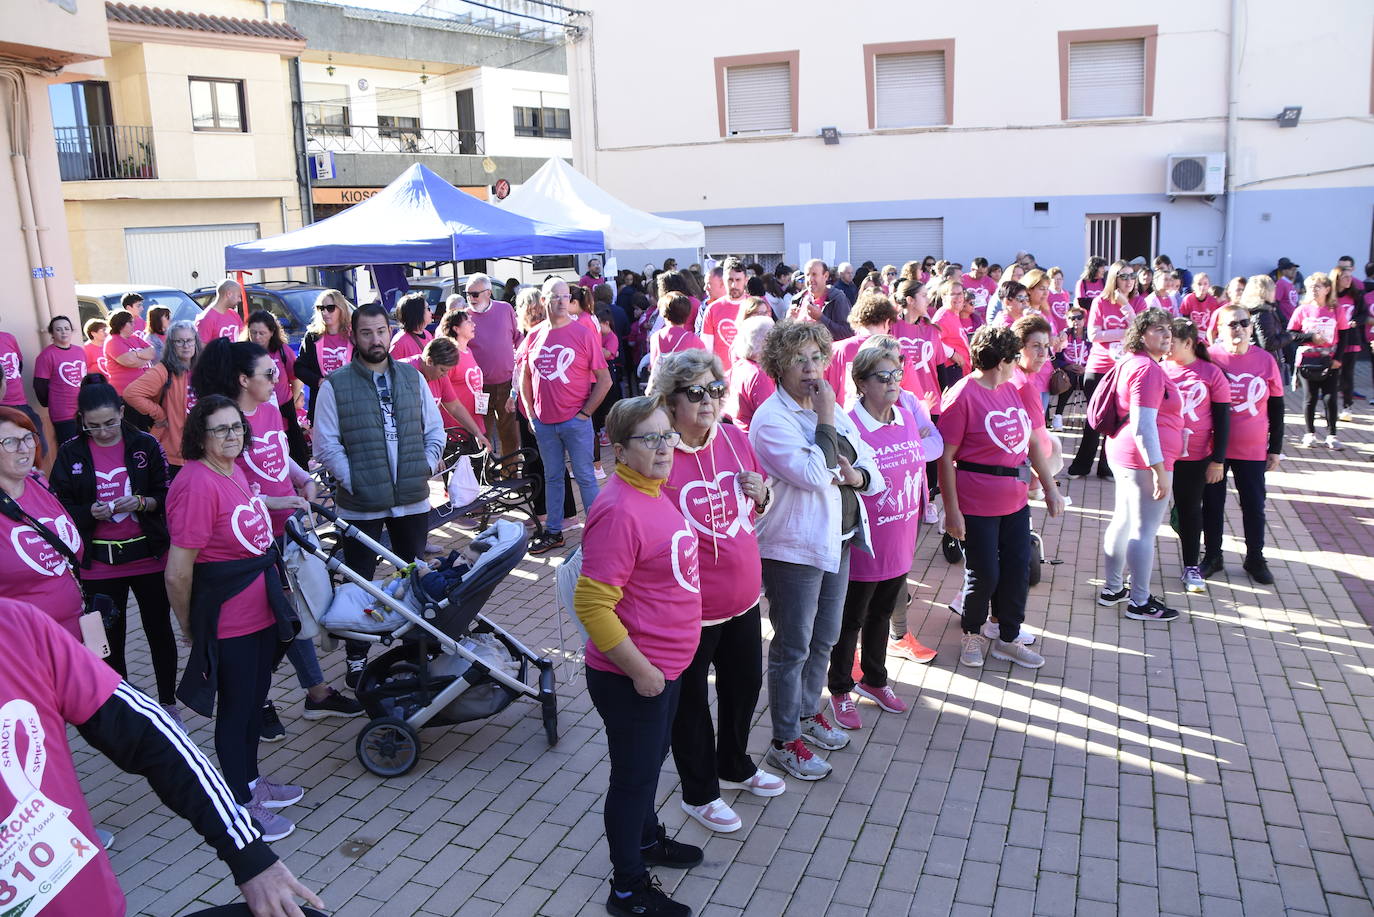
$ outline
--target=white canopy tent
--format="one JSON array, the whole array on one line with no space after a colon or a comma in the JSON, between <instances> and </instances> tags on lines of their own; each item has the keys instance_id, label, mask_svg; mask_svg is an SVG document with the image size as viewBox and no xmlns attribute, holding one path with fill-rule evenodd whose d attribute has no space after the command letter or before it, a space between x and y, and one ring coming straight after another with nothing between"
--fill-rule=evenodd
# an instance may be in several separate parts
<instances>
[{"instance_id":1,"label":"white canopy tent","mask_svg":"<svg viewBox=\"0 0 1374 917\"><path fill-rule=\"evenodd\" d=\"M698 249L705 245L705 232L703 223L662 217L629 206L602 189L561 159L551 158L499 205L523 217L562 226L603 232L608 251L631 250Z\"/></svg>"}]
</instances>

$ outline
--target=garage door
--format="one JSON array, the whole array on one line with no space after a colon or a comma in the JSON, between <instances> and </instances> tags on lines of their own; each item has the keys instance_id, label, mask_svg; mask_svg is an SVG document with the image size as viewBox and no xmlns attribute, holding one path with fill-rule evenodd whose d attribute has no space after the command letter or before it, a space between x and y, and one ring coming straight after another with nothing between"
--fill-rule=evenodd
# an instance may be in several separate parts
<instances>
[{"instance_id":1,"label":"garage door","mask_svg":"<svg viewBox=\"0 0 1374 917\"><path fill-rule=\"evenodd\" d=\"M907 261L920 261L928 255L940 260L943 256L943 218L849 221L849 261L857 265L869 260L879 267L890 264L900 267Z\"/></svg>"},{"instance_id":2,"label":"garage door","mask_svg":"<svg viewBox=\"0 0 1374 917\"><path fill-rule=\"evenodd\" d=\"M705 227L706 252L711 257L718 260L731 255L741 258L746 264L757 261L767 270L771 270L776 264L782 261L784 249L784 228L782 223L774 224L748 224Z\"/></svg>"},{"instance_id":3,"label":"garage door","mask_svg":"<svg viewBox=\"0 0 1374 917\"><path fill-rule=\"evenodd\" d=\"M259 224L223 224L165 227L127 228L125 232L129 271L128 282L139 285L166 286L187 291L216 283L225 276L224 250L226 245L259 239ZM260 273L254 272L252 279L260 279Z\"/></svg>"}]
</instances>

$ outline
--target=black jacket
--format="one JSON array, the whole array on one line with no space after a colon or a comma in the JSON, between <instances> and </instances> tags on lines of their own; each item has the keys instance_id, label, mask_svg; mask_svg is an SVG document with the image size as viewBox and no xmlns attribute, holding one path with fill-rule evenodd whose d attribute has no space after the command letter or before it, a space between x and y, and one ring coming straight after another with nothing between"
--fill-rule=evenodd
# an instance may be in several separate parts
<instances>
[{"instance_id":1,"label":"black jacket","mask_svg":"<svg viewBox=\"0 0 1374 917\"><path fill-rule=\"evenodd\" d=\"M222 605L248 588L262 573L267 597L275 618L279 648L276 661L280 660L299 631L299 619L287 598L279 568L280 554L274 545L266 554L232 561L197 562L194 566L190 607L190 622L192 645L177 695L189 708L206 717L213 716L218 674L218 621Z\"/></svg>"},{"instance_id":2,"label":"black jacket","mask_svg":"<svg viewBox=\"0 0 1374 917\"><path fill-rule=\"evenodd\" d=\"M169 482L166 458L159 442L151 435L137 430L125 423L123 431L124 455L131 492L135 495L156 499L158 505L155 510L135 514L154 557L165 553L170 543L165 515L165 502ZM91 513L91 507L97 500L96 477L89 436L83 433L63 444L58 450L50 478L52 490L74 521L84 542L89 544L98 522ZM91 556L89 550L84 559L84 567L90 568Z\"/></svg>"},{"instance_id":3,"label":"black jacket","mask_svg":"<svg viewBox=\"0 0 1374 917\"><path fill-rule=\"evenodd\" d=\"M1249 307L1252 323L1251 331L1253 344L1273 354L1282 364L1282 352L1289 339L1288 335L1278 311L1275 303L1264 303Z\"/></svg>"}]
</instances>

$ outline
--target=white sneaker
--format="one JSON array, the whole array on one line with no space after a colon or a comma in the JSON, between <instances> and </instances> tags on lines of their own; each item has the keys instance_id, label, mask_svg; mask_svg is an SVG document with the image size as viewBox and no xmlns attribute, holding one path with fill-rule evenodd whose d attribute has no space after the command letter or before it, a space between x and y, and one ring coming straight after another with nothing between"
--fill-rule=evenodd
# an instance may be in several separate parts
<instances>
[{"instance_id":1,"label":"white sneaker","mask_svg":"<svg viewBox=\"0 0 1374 917\"><path fill-rule=\"evenodd\" d=\"M990 653L993 658L1008 661L1021 666L1034 669L1043 666L1045 661L1042 656L1017 642L1007 643L1000 640L992 641Z\"/></svg>"},{"instance_id":2,"label":"white sneaker","mask_svg":"<svg viewBox=\"0 0 1374 917\"><path fill-rule=\"evenodd\" d=\"M1027 496L1029 501L1041 501L1044 497L1044 490L1040 487L1029 488Z\"/></svg>"},{"instance_id":3,"label":"white sneaker","mask_svg":"<svg viewBox=\"0 0 1374 917\"><path fill-rule=\"evenodd\" d=\"M1329 448L1335 450L1340 450L1344 449L1344 445L1338 441L1335 435L1328 435L1325 441L1325 445Z\"/></svg>"},{"instance_id":4,"label":"white sneaker","mask_svg":"<svg viewBox=\"0 0 1374 917\"><path fill-rule=\"evenodd\" d=\"M689 816L708 829L720 833L730 833L739 830L742 826L742 821L732 808L721 799L719 798L701 806L691 806L684 801L680 802L681 807Z\"/></svg>"},{"instance_id":5,"label":"white sneaker","mask_svg":"<svg viewBox=\"0 0 1374 917\"><path fill-rule=\"evenodd\" d=\"M1000 630L998 624L990 617L985 622L981 630L981 635L988 640L1000 640ZM1036 637L1023 623L1015 642L1028 646L1034 644Z\"/></svg>"},{"instance_id":6,"label":"white sneaker","mask_svg":"<svg viewBox=\"0 0 1374 917\"><path fill-rule=\"evenodd\" d=\"M960 660L961 664L973 667L982 667L984 663L984 656L989 640L977 634L963 634L961 638L961 649Z\"/></svg>"},{"instance_id":7,"label":"white sneaker","mask_svg":"<svg viewBox=\"0 0 1374 917\"><path fill-rule=\"evenodd\" d=\"M1305 448L1311 448L1317 445L1318 441L1316 435L1313 433L1305 433L1302 437L1300 445Z\"/></svg>"},{"instance_id":8,"label":"white sneaker","mask_svg":"<svg viewBox=\"0 0 1374 917\"><path fill-rule=\"evenodd\" d=\"M1052 431L1058 432L1063 430L1063 421L1062 416L1056 414L1052 419L1051 424Z\"/></svg>"},{"instance_id":9,"label":"white sneaker","mask_svg":"<svg viewBox=\"0 0 1374 917\"><path fill-rule=\"evenodd\" d=\"M939 513L933 500L926 503L924 514L924 523L930 525L934 525L938 523L939 519Z\"/></svg>"},{"instance_id":10,"label":"white sneaker","mask_svg":"<svg viewBox=\"0 0 1374 917\"><path fill-rule=\"evenodd\" d=\"M743 790L760 797L772 797L780 795L786 791L785 781L780 777L760 768L747 780L740 782L724 780L719 780L720 786L725 789Z\"/></svg>"},{"instance_id":11,"label":"white sneaker","mask_svg":"<svg viewBox=\"0 0 1374 917\"><path fill-rule=\"evenodd\" d=\"M1338 419L1343 422L1349 422L1353 421L1353 414L1350 408L1346 407L1338 414Z\"/></svg>"}]
</instances>

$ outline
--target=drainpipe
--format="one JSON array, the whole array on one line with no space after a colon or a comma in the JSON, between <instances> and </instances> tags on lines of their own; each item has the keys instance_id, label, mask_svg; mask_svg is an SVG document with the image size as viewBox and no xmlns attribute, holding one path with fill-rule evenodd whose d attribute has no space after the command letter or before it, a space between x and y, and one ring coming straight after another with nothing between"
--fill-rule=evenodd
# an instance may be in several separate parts
<instances>
[{"instance_id":1,"label":"drainpipe","mask_svg":"<svg viewBox=\"0 0 1374 917\"><path fill-rule=\"evenodd\" d=\"M1241 0L1230 0L1230 44L1228 58L1228 91L1226 129L1226 155L1222 274L1223 278L1229 279L1232 275L1232 266L1235 242L1237 149L1239 79L1243 38L1240 25Z\"/></svg>"},{"instance_id":2,"label":"drainpipe","mask_svg":"<svg viewBox=\"0 0 1374 917\"><path fill-rule=\"evenodd\" d=\"M54 314L46 283L42 277L33 277L32 268L46 266L39 231L39 223L34 205L33 188L26 156L29 140L30 122L28 116L28 104L25 72L17 68L5 67L0 69L0 80L7 103L8 127L10 137L10 156L24 242L36 310L35 316L40 326Z\"/></svg>"},{"instance_id":3,"label":"drainpipe","mask_svg":"<svg viewBox=\"0 0 1374 917\"><path fill-rule=\"evenodd\" d=\"M295 137L297 181L299 190L302 221L303 226L315 222L305 131L303 107L303 88L299 57L293 57L290 62L293 127ZM310 277L310 270L316 270L315 280L319 280L317 269L307 269L307 276ZM283 231L285 231L285 214L283 214Z\"/></svg>"}]
</instances>

